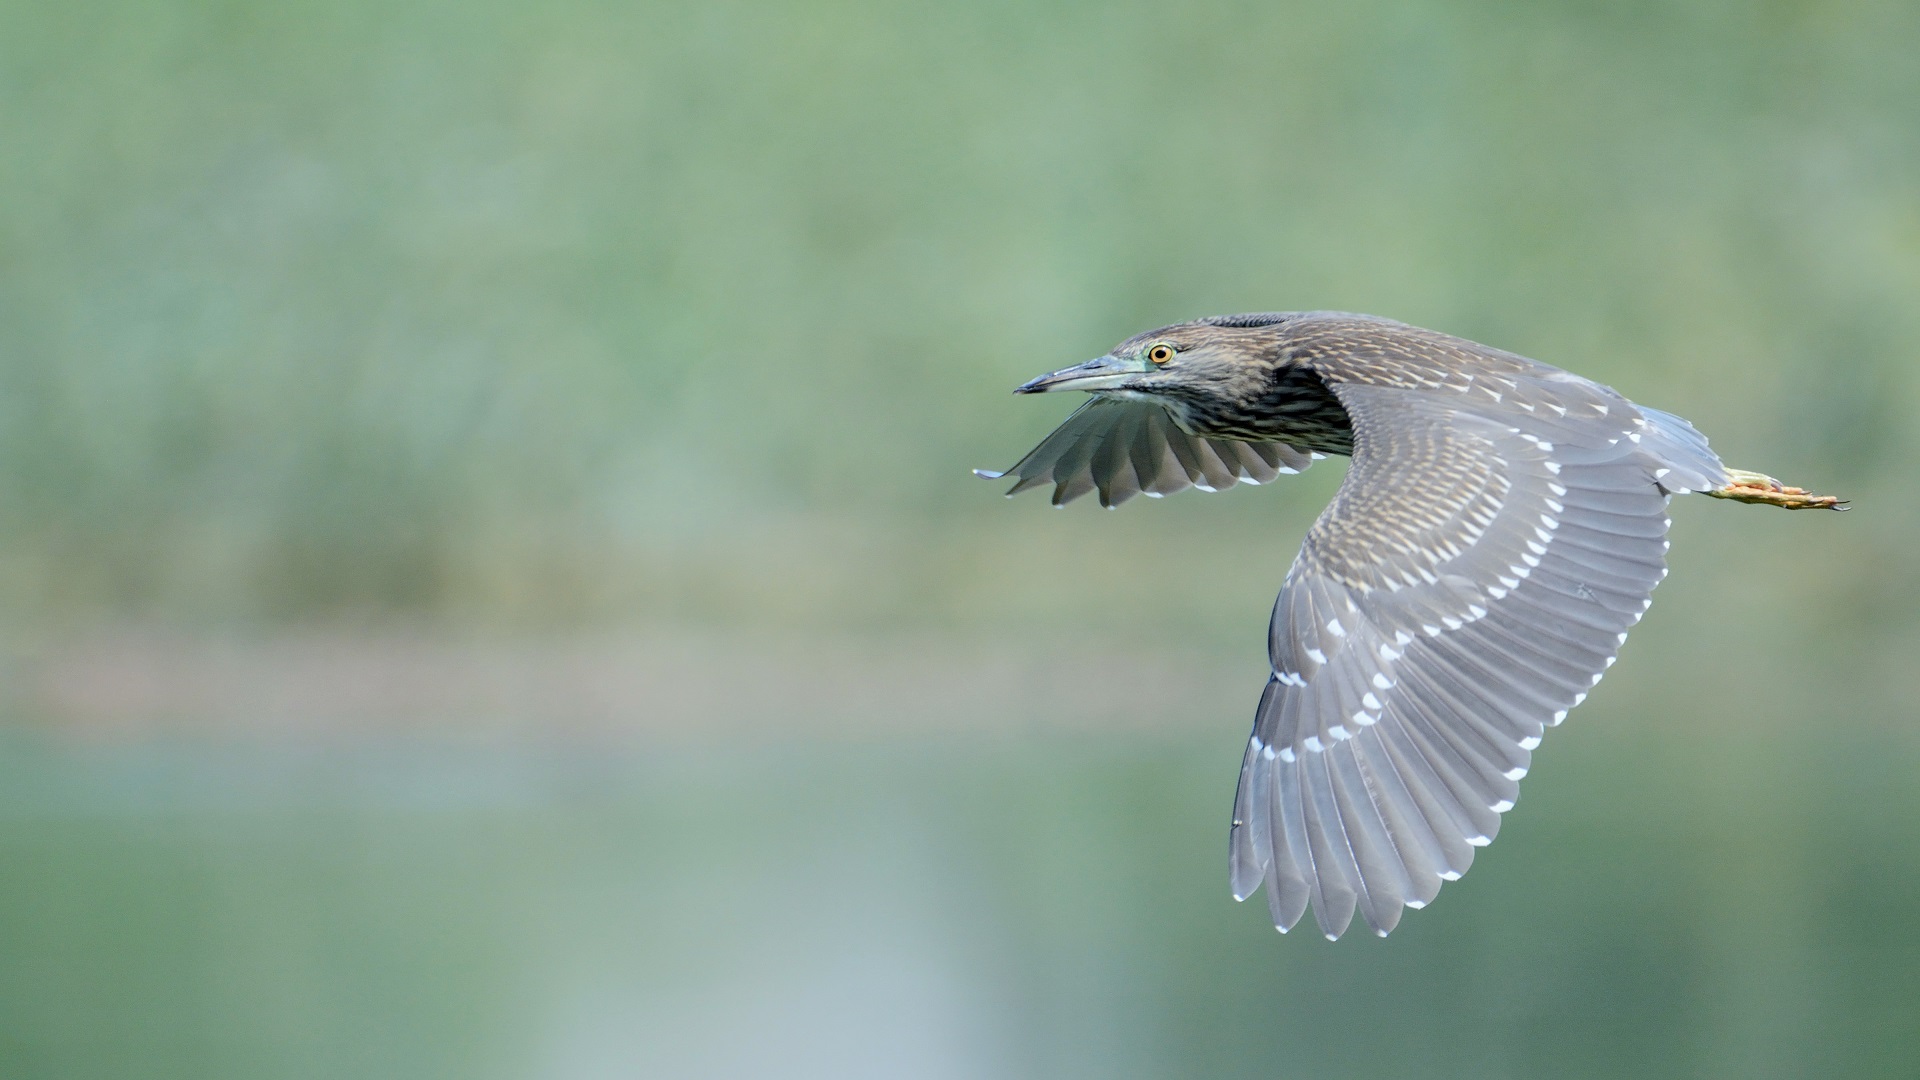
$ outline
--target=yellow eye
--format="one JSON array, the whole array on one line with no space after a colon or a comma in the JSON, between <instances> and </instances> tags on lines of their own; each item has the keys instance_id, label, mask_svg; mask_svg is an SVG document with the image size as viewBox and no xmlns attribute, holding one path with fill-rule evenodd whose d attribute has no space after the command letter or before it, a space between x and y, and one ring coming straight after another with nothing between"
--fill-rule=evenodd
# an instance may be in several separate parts
<instances>
[{"instance_id":1,"label":"yellow eye","mask_svg":"<svg viewBox=\"0 0 1920 1080\"><path fill-rule=\"evenodd\" d=\"M1163 365L1169 362L1175 356L1175 349L1170 345L1163 342L1154 344L1147 352L1147 358L1157 365Z\"/></svg>"}]
</instances>

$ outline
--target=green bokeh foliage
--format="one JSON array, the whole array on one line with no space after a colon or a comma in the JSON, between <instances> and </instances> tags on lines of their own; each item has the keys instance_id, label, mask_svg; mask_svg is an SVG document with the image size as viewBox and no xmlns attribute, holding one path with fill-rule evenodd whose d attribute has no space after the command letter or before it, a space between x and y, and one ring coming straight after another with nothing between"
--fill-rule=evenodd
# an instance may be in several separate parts
<instances>
[{"instance_id":1,"label":"green bokeh foliage","mask_svg":"<svg viewBox=\"0 0 1920 1080\"><path fill-rule=\"evenodd\" d=\"M1920 143L1913 7L1900 3L1536 5L1391 2L1354 5L998 5L12 4L0 43L0 596L30 613L224 620L366 613L504 621L708 617L870 622L959 618L926 584L954 564L943 536L1018 561L1033 523L991 502L966 468L1010 461L1056 414L1005 389L1151 324L1220 311L1323 307L1371 311L1472 336L1563 364L1693 418L1741 463L1863 495L1893 482L1915 452ZM1300 522L1283 495L1202 511L1247 537ZM770 546L782 551L780 581L734 573ZM843 574L860 566L865 600L804 584Z\"/></svg>"}]
</instances>

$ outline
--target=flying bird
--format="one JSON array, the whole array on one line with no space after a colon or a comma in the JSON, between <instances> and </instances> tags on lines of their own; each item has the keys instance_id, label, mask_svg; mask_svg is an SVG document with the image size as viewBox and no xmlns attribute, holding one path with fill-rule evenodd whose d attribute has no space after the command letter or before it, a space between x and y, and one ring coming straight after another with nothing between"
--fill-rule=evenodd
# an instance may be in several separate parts
<instances>
[{"instance_id":1,"label":"flying bird","mask_svg":"<svg viewBox=\"0 0 1920 1080\"><path fill-rule=\"evenodd\" d=\"M1016 394L1085 390L1093 396L1012 468L979 476L1017 478L1008 495L1051 484L1056 506L1093 492L1109 508L1136 496L1264 483L1327 455L1349 455L1353 463L1331 503L1311 527L1278 595L1269 630L1270 673L1244 753L1228 841L1232 895L1244 901L1264 884L1272 922L1285 933L1311 908L1324 935L1339 938L1356 913L1381 937L1469 868L1476 848L1492 842L1546 729L1559 724L1599 681L1664 576L1669 497L1687 492L1791 508L1845 508L1844 502L1726 466L1683 418L1633 403L1606 386L1505 350L1375 317L1334 311L1213 316L1136 335L1103 356L1026 382Z\"/></svg>"}]
</instances>

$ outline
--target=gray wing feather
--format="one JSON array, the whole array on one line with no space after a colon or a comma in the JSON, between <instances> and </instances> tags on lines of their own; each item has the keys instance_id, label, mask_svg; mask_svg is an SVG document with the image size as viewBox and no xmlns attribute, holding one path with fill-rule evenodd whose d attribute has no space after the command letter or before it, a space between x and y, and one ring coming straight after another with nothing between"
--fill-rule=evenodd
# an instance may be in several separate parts
<instances>
[{"instance_id":1,"label":"gray wing feather","mask_svg":"<svg viewBox=\"0 0 1920 1080\"><path fill-rule=\"evenodd\" d=\"M1406 741L1403 730L1397 727L1383 733L1378 742L1380 756L1393 771L1408 801L1417 813L1416 824L1424 827L1436 876L1441 880L1457 878L1471 865L1473 847L1465 841L1466 834L1479 834L1460 807L1453 805L1447 785L1419 750ZM1432 885L1432 894L1437 895L1438 883ZM1432 897L1422 896L1423 904Z\"/></svg>"},{"instance_id":2,"label":"gray wing feather","mask_svg":"<svg viewBox=\"0 0 1920 1080\"><path fill-rule=\"evenodd\" d=\"M1241 482L1263 484L1282 474L1299 472L1310 465L1313 455L1282 443L1255 443L1195 436L1182 431L1165 408L1153 402L1097 395L1057 426L1037 447L1004 473L976 469L977 475L994 480L1011 474L1018 479L1008 495L1052 483L1052 502L1059 506L1096 490L1103 506L1114 507L1141 493L1156 497L1196 486L1206 490L1223 490Z\"/></svg>"},{"instance_id":3,"label":"gray wing feather","mask_svg":"<svg viewBox=\"0 0 1920 1080\"><path fill-rule=\"evenodd\" d=\"M1407 889L1403 897L1410 906L1422 906L1438 894L1442 872L1450 867L1449 859L1426 815L1383 742L1371 740L1356 747L1355 761L1364 777L1367 790L1375 793L1385 828L1407 871Z\"/></svg>"},{"instance_id":4,"label":"gray wing feather","mask_svg":"<svg viewBox=\"0 0 1920 1080\"><path fill-rule=\"evenodd\" d=\"M1317 918L1323 916L1343 924L1351 921L1364 885L1359 876L1359 867L1350 850L1344 826L1333 803L1325 755L1315 755L1298 762L1300 829L1304 834L1304 848L1311 861L1309 882L1310 896ZM1287 824L1290 831L1296 827L1290 820Z\"/></svg>"},{"instance_id":5,"label":"gray wing feather","mask_svg":"<svg viewBox=\"0 0 1920 1080\"><path fill-rule=\"evenodd\" d=\"M1268 904L1277 924L1292 925L1304 914L1312 898L1314 877L1296 868L1311 866L1311 851L1306 839L1303 815L1293 810L1300 806L1298 770L1290 770L1280 774L1271 774L1274 786L1268 789L1273 796L1265 804L1254 808L1258 818L1266 820L1273 848L1275 875L1268 879Z\"/></svg>"},{"instance_id":6,"label":"gray wing feather","mask_svg":"<svg viewBox=\"0 0 1920 1080\"><path fill-rule=\"evenodd\" d=\"M1312 907L1323 932L1337 938L1357 912L1377 934L1392 930L1405 906L1422 906L1471 865L1474 848L1491 842L1543 735L1597 683L1664 574L1667 494L1724 483L1724 471L1696 431L1677 418L1634 406L1604 388L1557 372L1533 379L1518 376L1500 399L1451 386L1421 390L1334 384L1355 425L1355 460L1341 491L1314 527L1276 603L1269 642L1274 674L1261 701L1239 781L1230 849L1233 892L1243 899L1264 883L1275 925L1288 930Z\"/></svg>"}]
</instances>

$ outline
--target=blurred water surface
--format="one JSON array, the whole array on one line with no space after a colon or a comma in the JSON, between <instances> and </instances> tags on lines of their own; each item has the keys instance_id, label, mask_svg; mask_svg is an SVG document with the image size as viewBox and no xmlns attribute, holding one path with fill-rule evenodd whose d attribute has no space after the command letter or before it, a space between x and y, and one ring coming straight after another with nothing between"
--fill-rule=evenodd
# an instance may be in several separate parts
<instances>
[{"instance_id":1,"label":"blurred water surface","mask_svg":"<svg viewBox=\"0 0 1920 1080\"><path fill-rule=\"evenodd\" d=\"M1920 506L1905 488L1920 457L1920 7L1888 0L1781 3L976 4L0 3L0 1065L5 1077L1911 1076L1920 1057ZM1152 325L1212 312L1326 307L1376 312L1542 357L1695 420L1731 462L1856 499L1846 518L1686 501L1677 506L1672 576L1606 684L1545 745L1497 844L1389 940L1281 937L1226 895L1224 829L1274 591L1341 463L1265 488L1098 510L1006 501L966 470L1013 461L1072 403L1009 399L1010 387Z\"/></svg>"},{"instance_id":2,"label":"blurred water surface","mask_svg":"<svg viewBox=\"0 0 1920 1080\"><path fill-rule=\"evenodd\" d=\"M1163 1075L1700 1076L1904 1075L1913 1064L1920 946L1910 909L1920 883L1913 833L1915 746L1856 738L1735 757L1719 741L1671 733L1629 742L1569 730L1542 762L1526 803L1469 875L1385 942L1274 935L1257 905L1236 906L1225 896L1220 838L1228 740L1038 738L988 746L864 744L627 759L391 749L347 755L179 748L75 756L13 749L0 835L9 870L0 886L0 1048L11 1076L1159 1076Z\"/></svg>"}]
</instances>

